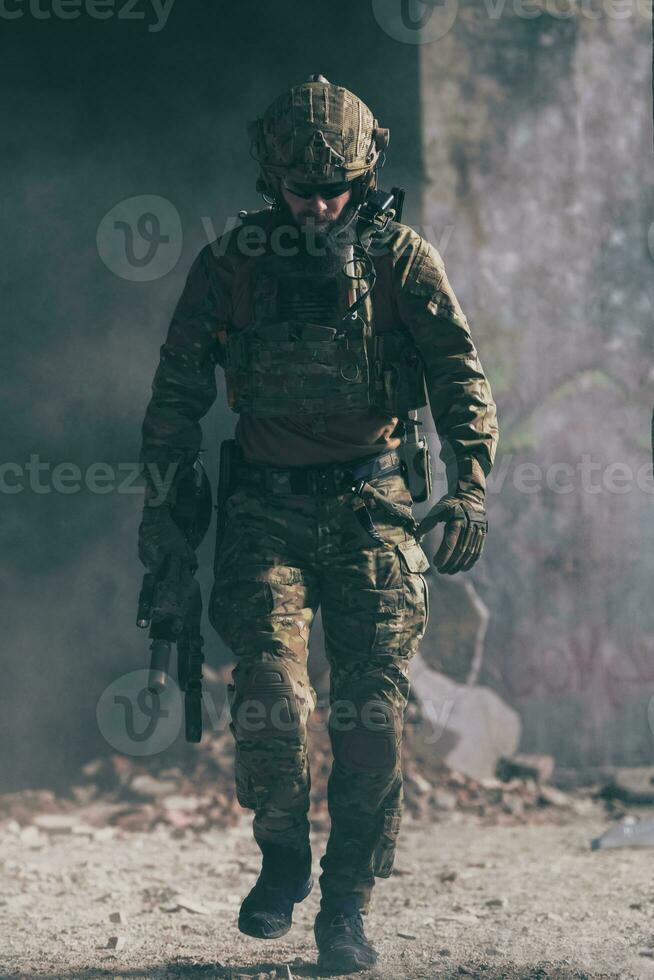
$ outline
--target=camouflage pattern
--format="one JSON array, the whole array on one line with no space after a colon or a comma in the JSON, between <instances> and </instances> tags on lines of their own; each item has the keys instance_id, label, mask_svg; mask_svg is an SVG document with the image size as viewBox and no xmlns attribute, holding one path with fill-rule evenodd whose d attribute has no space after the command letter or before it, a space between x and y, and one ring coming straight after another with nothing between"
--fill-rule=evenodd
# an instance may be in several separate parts
<instances>
[{"instance_id":1,"label":"camouflage pattern","mask_svg":"<svg viewBox=\"0 0 654 980\"><path fill-rule=\"evenodd\" d=\"M254 312L252 325L228 333L225 372L234 410L261 418L285 415L336 414L373 406L380 411L403 417L426 404L423 373L419 354L405 329L386 330L383 334L374 333L374 310L370 297L364 297L355 319L343 319L352 302L352 280L342 272L345 267L362 275L362 263L354 261L352 245L338 241L314 255L302 247L292 256L265 254L257 259L254 280Z\"/></svg>"},{"instance_id":2,"label":"camouflage pattern","mask_svg":"<svg viewBox=\"0 0 654 980\"><path fill-rule=\"evenodd\" d=\"M389 143L389 131L379 126L370 109L353 93L344 87L332 84L322 76L311 76L311 80L292 88L274 101L261 118L249 124L248 132L253 145L253 154L260 164L263 176L269 190L275 194L277 187L276 180L281 174L308 182L335 182L355 179L374 170L381 152Z\"/></svg>"},{"instance_id":3,"label":"camouflage pattern","mask_svg":"<svg viewBox=\"0 0 654 980\"><path fill-rule=\"evenodd\" d=\"M307 673L308 639L313 618L320 602L325 636L325 649L330 665L330 734L335 760L328 786L328 804L332 825L320 880L323 896L356 895L363 912L368 910L374 878L390 876L402 811L400 755L404 710L409 692L409 663L426 628L428 595L424 575L430 564L418 542L385 511L372 510L382 543L374 543L354 517L351 492L337 496L273 496L240 486L226 501L226 533L216 553L215 582L208 610L211 623L238 659L228 691L236 750L236 784L239 803L254 810L254 835L259 843L270 841L301 850L308 843L310 771L307 749L307 721L317 699ZM410 508L411 498L402 475L378 476L369 482L389 500Z\"/></svg>"},{"instance_id":4,"label":"camouflage pattern","mask_svg":"<svg viewBox=\"0 0 654 980\"><path fill-rule=\"evenodd\" d=\"M331 664L331 699L336 708L329 723L335 759L328 790L332 829L320 879L324 896L356 893L365 912L375 877L390 875L402 809L400 754L402 711L409 692L409 662L426 627L428 559L414 538L385 512L374 517L384 544L375 544L357 521L349 496L272 496L239 487L228 499L224 538L216 553L215 580L209 607L210 621L238 660L229 692L236 749L237 796L243 805L253 809L255 838L300 846L307 840L310 777L306 741L307 720L315 699L306 671L308 633L316 608L321 605L327 653ZM481 509L498 439L495 405L467 324L436 249L410 227L393 222L374 253L377 281L372 297L376 333L404 328L421 354L429 403L441 441L450 493ZM200 421L216 399L216 366L226 367L226 338L252 324L256 257L244 249L238 233L251 228L265 233L267 244L285 217L275 208L248 215L241 226L205 248L193 264L163 346L144 421L141 460L164 471L173 462L192 461L202 444ZM240 414L235 438L253 448L249 461L285 466L305 462L309 453L315 465L383 451L365 414L347 416L347 433L326 414L323 428L307 433L292 415L269 419ZM411 498L400 476L385 476L371 482L408 507ZM226 375L228 405L235 407L234 379Z\"/></svg>"},{"instance_id":5,"label":"camouflage pattern","mask_svg":"<svg viewBox=\"0 0 654 980\"><path fill-rule=\"evenodd\" d=\"M493 465L498 434L495 404L465 317L449 281L439 252L412 228L394 221L374 252L377 282L372 296L375 330L383 333L401 326L408 332L421 355L430 407L441 443L441 456L447 467L449 492L483 508L486 476ZM257 259L245 251L239 232L254 229L272 241L284 218L272 209L263 209L248 216L241 227L229 232L203 250L193 264L166 338L152 386L152 396L144 418L141 461L160 466L163 478L167 466L178 459L192 462L201 446L202 433L199 421L216 401L216 365L226 366L226 335L252 325L254 312L254 269ZM283 421L274 427L275 465L297 465L310 448L301 443L291 417L286 428ZM248 443L263 443L270 429L266 420L242 415L236 433L247 431ZM238 400L237 380L226 374L228 404L234 408ZM328 451L329 429L327 424L324 463L335 459ZM321 435L312 434L312 447L321 445ZM359 445L349 458L362 455ZM352 425L364 423L353 418Z\"/></svg>"}]
</instances>

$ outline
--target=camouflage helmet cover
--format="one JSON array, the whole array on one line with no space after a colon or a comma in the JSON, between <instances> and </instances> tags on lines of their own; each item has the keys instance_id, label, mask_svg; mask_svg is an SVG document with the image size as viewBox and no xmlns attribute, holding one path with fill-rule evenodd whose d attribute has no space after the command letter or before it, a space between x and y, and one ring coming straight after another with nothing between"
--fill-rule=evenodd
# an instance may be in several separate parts
<instances>
[{"instance_id":1,"label":"camouflage helmet cover","mask_svg":"<svg viewBox=\"0 0 654 980\"><path fill-rule=\"evenodd\" d=\"M323 75L313 75L305 82L292 88L274 101L261 118L249 124L248 130L253 146L254 155L260 164L265 183L272 191L281 176L288 176L306 182L316 183L350 181L374 170L381 152L389 143L389 130L379 127L370 109L348 89L332 84Z\"/></svg>"}]
</instances>

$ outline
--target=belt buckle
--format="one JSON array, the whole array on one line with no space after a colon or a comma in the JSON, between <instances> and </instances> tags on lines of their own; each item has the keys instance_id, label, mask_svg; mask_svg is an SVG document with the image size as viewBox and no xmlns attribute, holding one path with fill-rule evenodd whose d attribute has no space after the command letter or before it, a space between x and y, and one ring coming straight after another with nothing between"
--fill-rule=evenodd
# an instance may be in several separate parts
<instances>
[{"instance_id":1,"label":"belt buckle","mask_svg":"<svg viewBox=\"0 0 654 980\"><path fill-rule=\"evenodd\" d=\"M316 471L317 489L318 494L323 495L329 495L333 489L333 481L330 481L331 472L325 469Z\"/></svg>"},{"instance_id":2,"label":"belt buckle","mask_svg":"<svg viewBox=\"0 0 654 980\"><path fill-rule=\"evenodd\" d=\"M337 495L345 492L345 480L350 477L347 471L343 466L337 466L332 470L333 486L333 492Z\"/></svg>"},{"instance_id":3,"label":"belt buckle","mask_svg":"<svg viewBox=\"0 0 654 980\"><path fill-rule=\"evenodd\" d=\"M318 495L329 495L334 493L334 478L331 470L326 468L316 468L307 470L307 487L310 493Z\"/></svg>"},{"instance_id":4,"label":"belt buckle","mask_svg":"<svg viewBox=\"0 0 654 980\"><path fill-rule=\"evenodd\" d=\"M318 475L316 469L310 469L306 471L307 485L307 489L310 494L314 494L318 493Z\"/></svg>"}]
</instances>

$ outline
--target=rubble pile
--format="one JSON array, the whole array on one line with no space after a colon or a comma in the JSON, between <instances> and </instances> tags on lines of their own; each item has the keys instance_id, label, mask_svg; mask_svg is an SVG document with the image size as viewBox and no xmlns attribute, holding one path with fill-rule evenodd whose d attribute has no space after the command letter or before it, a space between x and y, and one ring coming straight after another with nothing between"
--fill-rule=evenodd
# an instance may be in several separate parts
<instances>
[{"instance_id":1,"label":"rubble pile","mask_svg":"<svg viewBox=\"0 0 654 980\"><path fill-rule=\"evenodd\" d=\"M499 759L494 778L476 779L451 769L442 763L434 751L432 738L416 704L410 703L408 707L403 748L403 765L405 809L417 820L433 821L461 813L476 815L483 823L500 824L564 821L571 817L594 810L598 788L589 787L569 794L548 783L554 773L554 760L551 756L519 755Z\"/></svg>"},{"instance_id":2,"label":"rubble pile","mask_svg":"<svg viewBox=\"0 0 654 980\"><path fill-rule=\"evenodd\" d=\"M57 797L51 790L33 790L0 795L0 826L9 822L22 833L72 833L101 835L113 830L148 831L163 826L177 836L235 824L245 813L236 798L234 784L234 740L226 723L221 730L207 730L198 745L180 740L164 752L145 758L114 753L85 763L67 795ZM403 759L405 812L416 820L452 819L456 813L472 814L487 822L551 821L555 813L562 819L593 806L590 790L585 795L564 793L547 783L554 771L552 758L520 756L500 760L495 779L476 780L448 768L438 760L416 702L407 705ZM332 759L327 723L327 708L317 707L310 718L309 731L312 789L311 821L316 830L328 829L327 785ZM223 695L225 678L211 671L212 685L220 685Z\"/></svg>"}]
</instances>

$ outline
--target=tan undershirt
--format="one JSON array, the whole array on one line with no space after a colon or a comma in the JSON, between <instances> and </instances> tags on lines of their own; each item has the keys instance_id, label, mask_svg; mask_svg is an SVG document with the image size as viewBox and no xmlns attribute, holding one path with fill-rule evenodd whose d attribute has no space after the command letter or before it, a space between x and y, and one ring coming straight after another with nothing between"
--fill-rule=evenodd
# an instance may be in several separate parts
<instances>
[{"instance_id":1,"label":"tan undershirt","mask_svg":"<svg viewBox=\"0 0 654 980\"><path fill-rule=\"evenodd\" d=\"M328 416L283 416L268 418L257 418L244 413L239 417L235 435L246 459L251 462L264 465L291 466L321 465L332 462L344 461L381 453L399 447L401 439L392 435L398 419L371 409Z\"/></svg>"}]
</instances>

